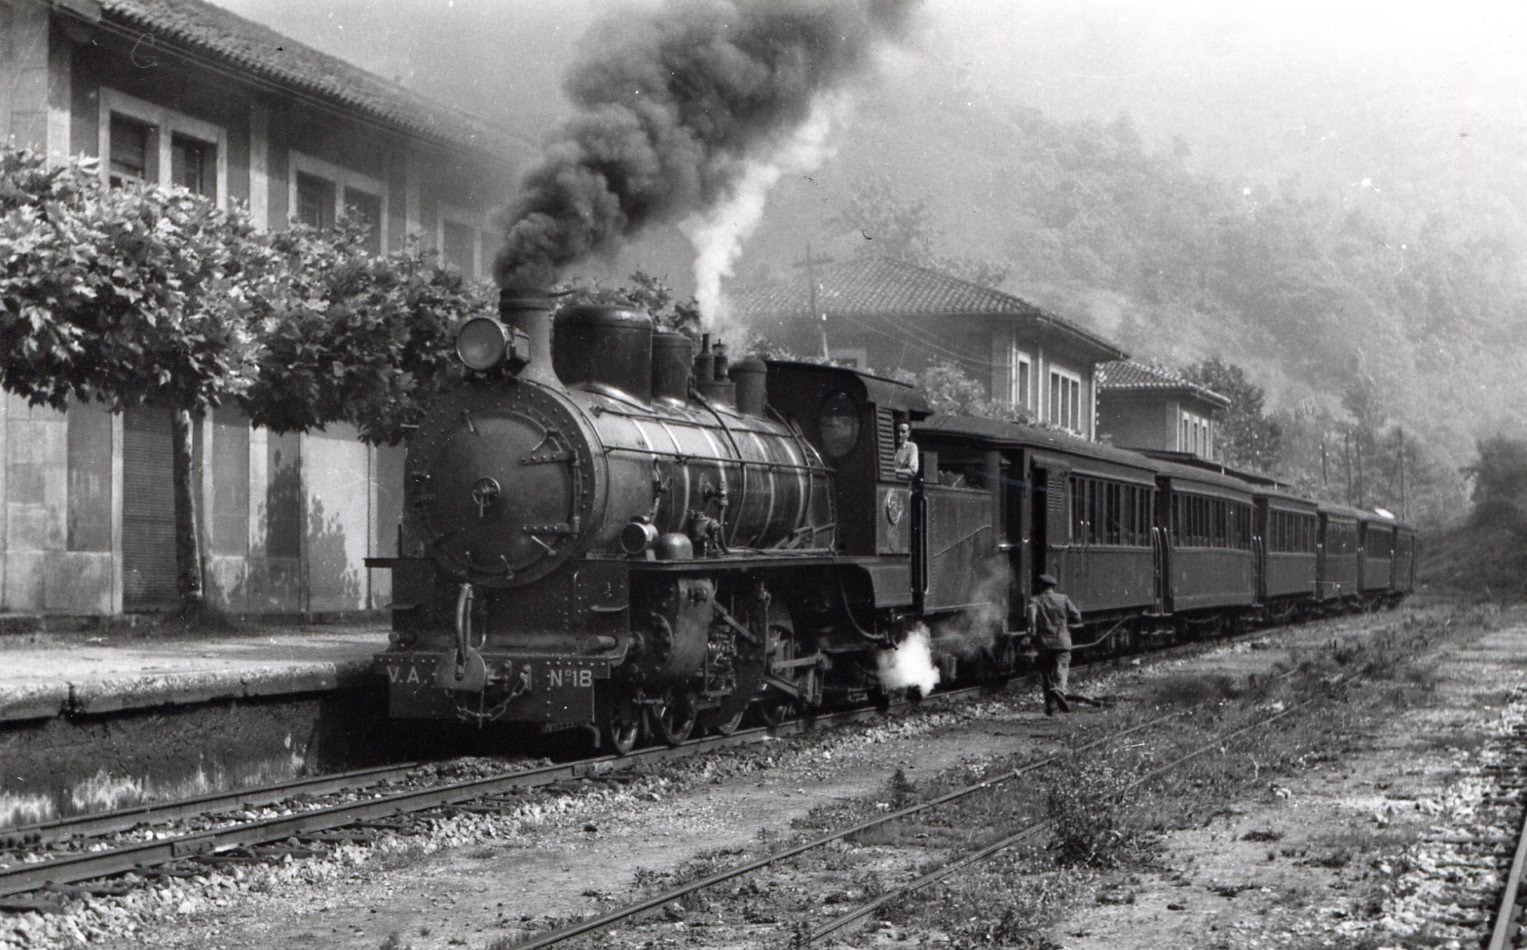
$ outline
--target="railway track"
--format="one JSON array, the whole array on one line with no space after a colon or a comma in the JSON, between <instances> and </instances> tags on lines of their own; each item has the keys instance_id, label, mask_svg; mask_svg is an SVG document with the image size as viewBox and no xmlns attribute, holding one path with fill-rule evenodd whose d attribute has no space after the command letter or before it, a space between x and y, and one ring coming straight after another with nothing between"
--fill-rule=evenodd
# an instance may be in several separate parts
<instances>
[{"instance_id":1,"label":"railway track","mask_svg":"<svg viewBox=\"0 0 1527 950\"><path fill-rule=\"evenodd\" d=\"M1189 711L1178 710L1141 722L1079 746L1029 762L1011 770L912 805L848 825L772 853L750 859L600 914L513 944L513 950L540 950L596 933L740 877L771 867L854 836L983 794L1067 760L1093 752L1135 736L1165 727L1182 718ZM823 923L803 918L795 924L792 946L809 945L861 923L886 905L1042 833L1051 825L1048 819L1036 818L991 844L946 863ZM1322 698L1315 696L1290 706L1255 723L1221 733L1139 777L1125 789L1126 793L1170 774L1190 760L1223 748L1225 744L1294 714Z\"/></svg>"},{"instance_id":2,"label":"railway track","mask_svg":"<svg viewBox=\"0 0 1527 950\"><path fill-rule=\"evenodd\" d=\"M872 707L824 714L692 741L677 747L655 746L620 756L604 756L398 790L397 784L411 782L421 766L414 762L278 783L273 785L0 830L0 846L10 851L17 862L0 869L0 911L56 912L65 897L122 894L132 886L110 880L128 873L147 879L205 874L212 867L316 855L338 843L370 840L385 832L406 832L411 824L445 816L453 809L503 812L515 807L526 790L611 776L632 767L873 719L913 704L905 700L880 709ZM1226 641L1191 641L1139 657L1153 664ZM932 706L959 701L987 689L975 686L935 694L919 702ZM1107 660L1078 668L1082 678L1109 667ZM251 820L239 816L259 807L279 813ZM176 821L198 826L177 830Z\"/></svg>"},{"instance_id":3,"label":"railway track","mask_svg":"<svg viewBox=\"0 0 1527 950\"><path fill-rule=\"evenodd\" d=\"M370 839L377 831L406 831L408 822L443 816L451 807L502 811L519 804L514 796L527 790L612 775L640 764L655 763L876 718L913 705L907 700L884 708L865 708L825 714L690 741L679 747L655 746L620 756L603 756L401 791L385 790L349 802L303 807L293 800L344 791L359 792L406 775L418 766L395 766L287 782L273 786L8 829L9 841L73 842L80 850L0 868L0 911L55 911L58 897L80 894L121 894L122 886L104 880L130 872L144 876L204 874L208 866L314 855L335 842ZM287 813L251 821L236 820L210 828L153 836L126 844L90 850L90 838L140 827L147 821L194 817L259 804L293 803ZM920 702L937 705L969 697L983 688L972 687L938 694Z\"/></svg>"},{"instance_id":4,"label":"railway track","mask_svg":"<svg viewBox=\"0 0 1527 950\"><path fill-rule=\"evenodd\" d=\"M1489 767L1495 786L1494 793L1485 802L1486 808L1496 812L1497 821L1484 826L1513 827L1517 830L1513 848L1509 839L1492 840L1490 836L1457 843L1479 857L1482 865L1498 867L1502 872L1503 880L1489 930L1488 950L1527 947L1527 931L1524 927L1524 876L1527 872L1527 724L1519 724L1497 744L1498 761Z\"/></svg>"}]
</instances>

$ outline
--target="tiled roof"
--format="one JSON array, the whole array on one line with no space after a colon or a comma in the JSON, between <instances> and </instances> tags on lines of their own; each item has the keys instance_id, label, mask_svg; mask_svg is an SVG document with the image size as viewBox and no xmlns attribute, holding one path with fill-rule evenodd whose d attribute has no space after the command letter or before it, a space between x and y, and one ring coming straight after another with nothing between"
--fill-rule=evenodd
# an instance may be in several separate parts
<instances>
[{"instance_id":1,"label":"tiled roof","mask_svg":"<svg viewBox=\"0 0 1527 950\"><path fill-rule=\"evenodd\" d=\"M520 149L510 132L471 114L433 100L202 0L99 0L102 16L98 26L131 38L153 37L157 53L169 52L256 85L274 85L290 93L319 100L324 104L364 115L389 126L461 147L501 154L507 149ZM59 12L76 12L79 4L60 5Z\"/></svg>"},{"instance_id":2,"label":"tiled roof","mask_svg":"<svg viewBox=\"0 0 1527 950\"><path fill-rule=\"evenodd\" d=\"M824 262L812 269L818 286L817 305L823 311L854 316L895 315L953 315L1012 314L1058 326L1119 357L1125 354L1115 345L1083 327L1048 312L1016 296L914 264L889 258L877 257ZM807 269L801 268L790 280L776 281L742 290L731 297L732 309L743 318L811 315L810 287Z\"/></svg>"},{"instance_id":3,"label":"tiled roof","mask_svg":"<svg viewBox=\"0 0 1527 950\"><path fill-rule=\"evenodd\" d=\"M1096 368L1096 385L1100 391L1141 391L1186 392L1223 408L1230 405L1229 399L1200 385L1191 382L1179 374L1162 368L1150 366L1131 360L1118 360L1100 365Z\"/></svg>"}]
</instances>

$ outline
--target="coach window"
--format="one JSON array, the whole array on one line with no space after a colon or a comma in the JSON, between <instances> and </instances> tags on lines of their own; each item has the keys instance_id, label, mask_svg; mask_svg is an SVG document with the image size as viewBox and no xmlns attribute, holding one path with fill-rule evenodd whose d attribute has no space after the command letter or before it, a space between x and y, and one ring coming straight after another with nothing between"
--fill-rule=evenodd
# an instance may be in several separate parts
<instances>
[{"instance_id":1,"label":"coach window","mask_svg":"<svg viewBox=\"0 0 1527 950\"><path fill-rule=\"evenodd\" d=\"M1102 509L1102 484L1094 479L1088 479L1088 544L1100 544L1103 540L1102 531L1104 515Z\"/></svg>"},{"instance_id":2,"label":"coach window","mask_svg":"<svg viewBox=\"0 0 1527 950\"><path fill-rule=\"evenodd\" d=\"M1086 479L1076 478L1073 483L1073 492L1074 522L1073 539L1078 542L1085 543L1087 539L1087 534L1089 515L1087 504L1087 491L1088 483Z\"/></svg>"},{"instance_id":3,"label":"coach window","mask_svg":"<svg viewBox=\"0 0 1527 950\"><path fill-rule=\"evenodd\" d=\"M1105 497L1104 522L1104 544L1117 545L1121 543L1120 507L1120 494L1121 486L1115 483L1108 483L1104 485Z\"/></svg>"}]
</instances>

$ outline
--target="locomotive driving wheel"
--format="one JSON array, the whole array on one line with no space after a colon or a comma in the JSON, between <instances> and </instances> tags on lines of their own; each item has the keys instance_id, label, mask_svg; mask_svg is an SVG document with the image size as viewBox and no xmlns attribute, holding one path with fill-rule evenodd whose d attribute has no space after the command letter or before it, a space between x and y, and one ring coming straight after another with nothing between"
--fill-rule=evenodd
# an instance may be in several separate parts
<instances>
[{"instance_id":1,"label":"locomotive driving wheel","mask_svg":"<svg viewBox=\"0 0 1527 950\"><path fill-rule=\"evenodd\" d=\"M748 708L748 697L738 698L734 696L726 698L720 708L708 711L700 716L700 727L703 732L710 732L723 736L729 736L735 733L740 726Z\"/></svg>"},{"instance_id":2,"label":"locomotive driving wheel","mask_svg":"<svg viewBox=\"0 0 1527 950\"><path fill-rule=\"evenodd\" d=\"M729 736L738 729L753 703L760 695L767 666L767 636L736 636L734 643L732 692L719 698L718 707L701 714L700 725L703 731ZM742 621L754 634L766 630L769 618L782 611L771 606L767 594L747 602L751 607L743 621L718 608L717 624L735 625Z\"/></svg>"},{"instance_id":3,"label":"locomotive driving wheel","mask_svg":"<svg viewBox=\"0 0 1527 950\"><path fill-rule=\"evenodd\" d=\"M797 644L793 624L788 612L783 606L770 605L765 652L765 671L769 673L769 679L783 681L797 688L795 695L775 686L768 686L758 704L759 718L768 726L776 726L797 716L802 708L797 694L806 693L810 672L802 673L800 667L789 665L797 659Z\"/></svg>"},{"instance_id":4,"label":"locomotive driving wheel","mask_svg":"<svg viewBox=\"0 0 1527 950\"><path fill-rule=\"evenodd\" d=\"M641 707L635 702L635 691L627 685L615 688L605 719L603 733L615 755L627 755L636 745L641 735L642 717Z\"/></svg>"},{"instance_id":5,"label":"locomotive driving wheel","mask_svg":"<svg viewBox=\"0 0 1527 950\"><path fill-rule=\"evenodd\" d=\"M670 688L663 691L647 709L648 723L654 735L671 746L678 746L688 739L694 730L697 718L693 696L686 691Z\"/></svg>"}]
</instances>

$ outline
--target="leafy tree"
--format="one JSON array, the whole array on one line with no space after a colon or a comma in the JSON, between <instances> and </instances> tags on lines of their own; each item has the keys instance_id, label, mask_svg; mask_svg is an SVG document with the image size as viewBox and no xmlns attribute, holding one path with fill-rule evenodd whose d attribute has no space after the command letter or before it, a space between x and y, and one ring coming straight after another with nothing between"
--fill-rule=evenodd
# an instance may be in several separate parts
<instances>
[{"instance_id":1,"label":"leafy tree","mask_svg":"<svg viewBox=\"0 0 1527 950\"><path fill-rule=\"evenodd\" d=\"M185 190L102 186L94 160L80 159L52 168L34 151L5 150L0 167L0 386L36 404L63 410L74 400L104 401L115 411L147 403L173 409L173 474L176 521L177 586L185 612L198 611L202 603L202 576L191 468L193 417L249 388L254 369L249 317L258 307L258 294L251 291L270 261L252 221L241 210L223 211Z\"/></svg>"},{"instance_id":2,"label":"leafy tree","mask_svg":"<svg viewBox=\"0 0 1527 950\"><path fill-rule=\"evenodd\" d=\"M1478 459L1463 470L1472 478L1473 520L1478 525L1504 525L1523 535L1527 535L1527 440L1498 435L1477 441Z\"/></svg>"},{"instance_id":3,"label":"leafy tree","mask_svg":"<svg viewBox=\"0 0 1527 950\"><path fill-rule=\"evenodd\" d=\"M923 198L905 198L890 176L882 174L857 180L827 222L831 229L857 235L861 240L859 247L861 254L915 261L929 253L929 243L935 231L929 219L928 201Z\"/></svg>"},{"instance_id":4,"label":"leafy tree","mask_svg":"<svg viewBox=\"0 0 1527 950\"><path fill-rule=\"evenodd\" d=\"M1008 403L988 398L985 387L957 365L948 361L937 361L918 373L898 371L895 375L899 380L910 383L922 390L934 412L995 419L1032 424L1038 423L1021 409Z\"/></svg>"},{"instance_id":5,"label":"leafy tree","mask_svg":"<svg viewBox=\"0 0 1527 950\"><path fill-rule=\"evenodd\" d=\"M692 337L699 337L701 323L698 301L693 297L681 302L677 297L676 292L665 280L638 269L629 276L630 284L609 288L601 286L598 282L584 278L573 278L555 289L565 295L562 302L566 304L600 304L630 306L648 312L657 327L682 332Z\"/></svg>"},{"instance_id":6,"label":"leafy tree","mask_svg":"<svg viewBox=\"0 0 1527 950\"><path fill-rule=\"evenodd\" d=\"M226 211L183 189L102 186L93 159L50 168L35 152L0 151L0 386L37 404L64 410L74 400L105 401L115 411L145 403L173 408L177 584L184 615L203 610L203 575L191 468L193 419L229 399L244 407L253 422L279 432L308 431L334 421L352 422L368 443L397 443L453 368L452 333L457 321L487 306L486 294L416 245L385 260L364 250L365 228L359 221L327 233L298 227L283 232L261 233L241 209Z\"/></svg>"},{"instance_id":7,"label":"leafy tree","mask_svg":"<svg viewBox=\"0 0 1527 950\"><path fill-rule=\"evenodd\" d=\"M926 266L984 286L997 287L1007 278L1009 266L988 258L946 254L934 249L944 235L931 223L928 201L921 197L905 198L889 176L877 175L858 180L828 220L828 227L857 238L854 245L859 255L882 256Z\"/></svg>"},{"instance_id":8,"label":"leafy tree","mask_svg":"<svg viewBox=\"0 0 1527 950\"><path fill-rule=\"evenodd\" d=\"M1275 466L1280 454L1282 432L1280 426L1266 415L1264 403L1264 390L1250 381L1241 367L1214 357L1190 365L1183 370L1183 376L1189 381L1230 399L1230 405L1217 420L1217 450L1229 465L1256 470L1267 470Z\"/></svg>"},{"instance_id":9,"label":"leafy tree","mask_svg":"<svg viewBox=\"0 0 1527 950\"><path fill-rule=\"evenodd\" d=\"M365 222L352 221L326 233L299 226L269 236L280 279L268 288L271 299L258 333L257 374L241 400L253 423L277 432L307 432L338 420L354 424L362 440L372 444L398 444L419 419L426 405L455 372L454 328L466 318L490 308L487 286L473 284L416 242L385 258L367 252Z\"/></svg>"}]
</instances>

